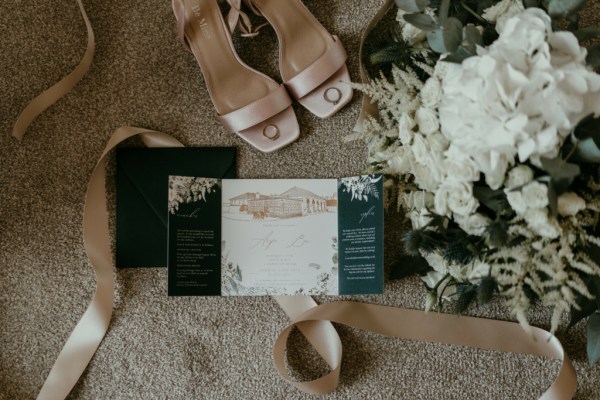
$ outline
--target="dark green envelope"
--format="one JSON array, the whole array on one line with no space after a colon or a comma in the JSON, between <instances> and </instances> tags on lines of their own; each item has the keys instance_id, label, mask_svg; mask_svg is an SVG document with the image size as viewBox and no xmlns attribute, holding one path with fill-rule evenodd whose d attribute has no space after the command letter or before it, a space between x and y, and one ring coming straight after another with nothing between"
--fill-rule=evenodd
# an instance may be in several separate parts
<instances>
[{"instance_id":1,"label":"dark green envelope","mask_svg":"<svg viewBox=\"0 0 600 400\"><path fill-rule=\"evenodd\" d=\"M187 147L185 148L117 148L116 197L116 264L117 268L138 267L166 267L167 262L168 176L173 175L218 178L236 178L236 148L195 148Z\"/></svg>"}]
</instances>

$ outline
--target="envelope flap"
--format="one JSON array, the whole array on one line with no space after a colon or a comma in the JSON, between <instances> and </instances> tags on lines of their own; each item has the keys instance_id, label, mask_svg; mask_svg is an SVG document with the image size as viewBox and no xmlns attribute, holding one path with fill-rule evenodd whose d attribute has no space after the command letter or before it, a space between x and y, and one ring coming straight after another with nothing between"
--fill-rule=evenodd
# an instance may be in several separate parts
<instances>
[{"instance_id":1,"label":"envelope flap","mask_svg":"<svg viewBox=\"0 0 600 400\"><path fill-rule=\"evenodd\" d=\"M122 148L117 150L117 248L117 267L135 267L166 266L167 238L168 189L168 175L199 176L217 178L235 178L236 148L186 148Z\"/></svg>"}]
</instances>

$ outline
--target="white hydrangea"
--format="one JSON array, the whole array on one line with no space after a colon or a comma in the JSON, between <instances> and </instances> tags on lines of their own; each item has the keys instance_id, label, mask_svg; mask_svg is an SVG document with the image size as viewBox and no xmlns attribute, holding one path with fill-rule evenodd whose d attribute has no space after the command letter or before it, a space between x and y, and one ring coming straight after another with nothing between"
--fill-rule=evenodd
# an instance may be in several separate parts
<instances>
[{"instance_id":1,"label":"white hydrangea","mask_svg":"<svg viewBox=\"0 0 600 400\"><path fill-rule=\"evenodd\" d=\"M591 114L600 115L600 76L588 68L585 63L586 50L579 46L576 38L569 32L552 32L550 19L546 13L539 9L530 8L508 20L498 40L487 49L478 48L478 55L464 61L458 74L450 69L442 81L443 93L439 108L441 130L445 137L462 152L472 157L485 175L486 183L494 189L501 187L507 170L517 159L521 162L541 157L555 157L563 141L584 116Z\"/></svg>"}]
</instances>

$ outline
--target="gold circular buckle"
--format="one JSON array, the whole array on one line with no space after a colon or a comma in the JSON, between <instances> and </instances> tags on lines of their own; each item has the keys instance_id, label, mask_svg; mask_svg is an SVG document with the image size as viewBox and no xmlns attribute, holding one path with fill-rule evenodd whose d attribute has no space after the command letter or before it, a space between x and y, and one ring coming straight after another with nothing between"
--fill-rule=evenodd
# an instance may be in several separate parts
<instances>
[{"instance_id":1,"label":"gold circular buckle","mask_svg":"<svg viewBox=\"0 0 600 400\"><path fill-rule=\"evenodd\" d=\"M342 94L341 90L335 87L329 87L324 93L324 98L326 101L335 105L341 100ZM331 94L332 90L334 94L335 92L335 97L332 97Z\"/></svg>"},{"instance_id":2,"label":"gold circular buckle","mask_svg":"<svg viewBox=\"0 0 600 400\"><path fill-rule=\"evenodd\" d=\"M279 128L275 125L271 124L267 124L263 129L263 135L267 138L271 140L277 140L280 136L280 132Z\"/></svg>"}]
</instances>

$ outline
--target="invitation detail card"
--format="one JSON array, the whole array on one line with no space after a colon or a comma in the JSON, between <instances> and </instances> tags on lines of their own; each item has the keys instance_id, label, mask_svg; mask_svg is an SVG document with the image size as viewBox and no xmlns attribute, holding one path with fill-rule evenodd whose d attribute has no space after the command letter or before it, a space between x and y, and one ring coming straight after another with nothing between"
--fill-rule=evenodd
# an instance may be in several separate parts
<instances>
[{"instance_id":1,"label":"invitation detail card","mask_svg":"<svg viewBox=\"0 0 600 400\"><path fill-rule=\"evenodd\" d=\"M220 221L221 205L221 193L218 179L175 176L169 176L168 206L169 210L168 225L168 295L172 296L191 295L221 295L220 284L221 275L220 271L221 229Z\"/></svg>"},{"instance_id":2,"label":"invitation detail card","mask_svg":"<svg viewBox=\"0 0 600 400\"><path fill-rule=\"evenodd\" d=\"M383 293L383 223L382 180L380 174L340 179L299 179L245 180L223 179L220 183L202 178L171 177L169 191L169 295L181 294L239 296L244 295L309 295L376 294Z\"/></svg>"},{"instance_id":3,"label":"invitation detail card","mask_svg":"<svg viewBox=\"0 0 600 400\"><path fill-rule=\"evenodd\" d=\"M222 180L223 209L222 214L222 234L224 246L222 273L222 294L227 295L295 295L338 294L337 238L338 234L337 191L337 180L327 179L323 180Z\"/></svg>"},{"instance_id":4,"label":"invitation detail card","mask_svg":"<svg viewBox=\"0 0 600 400\"><path fill-rule=\"evenodd\" d=\"M339 294L362 294L383 293L383 274L381 268L383 264L383 209L381 200L382 190L382 176L367 175L359 177L343 178L339 180L338 190L339 206L339 258L341 267L339 275Z\"/></svg>"}]
</instances>

